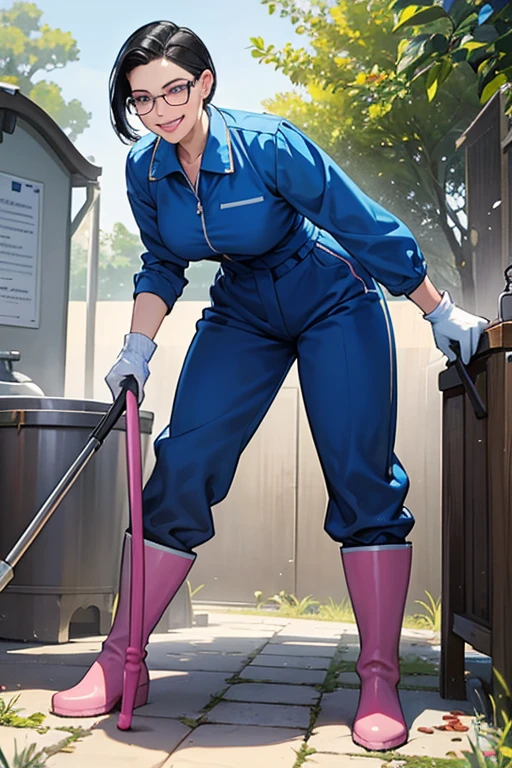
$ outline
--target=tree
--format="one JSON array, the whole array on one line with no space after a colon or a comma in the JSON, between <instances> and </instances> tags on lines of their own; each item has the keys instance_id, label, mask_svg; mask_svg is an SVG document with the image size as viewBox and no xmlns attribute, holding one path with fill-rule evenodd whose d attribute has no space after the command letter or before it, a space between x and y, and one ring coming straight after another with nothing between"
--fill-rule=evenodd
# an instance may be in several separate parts
<instances>
[{"instance_id":1,"label":"tree","mask_svg":"<svg viewBox=\"0 0 512 768\"><path fill-rule=\"evenodd\" d=\"M86 112L79 100L73 99L66 103L63 98L61 88L53 82L42 80L36 83L32 80L38 72L51 72L79 59L79 52L76 42L70 33L40 23L43 12L34 3L24 2L16 2L8 9L0 9L0 81L11 83L19 86L21 92L30 98L51 115L73 142L89 125L91 113Z\"/></svg>"},{"instance_id":2,"label":"tree","mask_svg":"<svg viewBox=\"0 0 512 768\"><path fill-rule=\"evenodd\" d=\"M142 267L140 256L144 249L138 235L130 232L121 222L115 222L111 233L100 231L98 290L98 301L131 301L133 293L133 277ZM82 301L86 300L87 276L87 253L86 239L75 237L72 242L69 298L73 301ZM207 300L209 287L213 281L214 274L219 264L203 261L196 263L191 263L186 275L189 282L183 295L183 300Z\"/></svg>"},{"instance_id":3,"label":"tree","mask_svg":"<svg viewBox=\"0 0 512 768\"><path fill-rule=\"evenodd\" d=\"M133 275L141 268L140 255L143 249L138 235L132 233L120 222L115 222L111 233L100 231L99 257L98 296L99 300L130 300L133 290ZM86 296L87 270L87 249L83 241L72 241L72 249L70 283L70 300L84 300Z\"/></svg>"},{"instance_id":4,"label":"tree","mask_svg":"<svg viewBox=\"0 0 512 768\"><path fill-rule=\"evenodd\" d=\"M485 104L505 83L512 84L512 3L504 0L446 0L440 5L431 0L417 0L414 5L407 0L394 0L389 6L398 14L395 31L410 30L410 36L400 41L398 68L411 81L420 78L425 84L428 99L433 101L439 89L457 67L469 65L477 75L477 91L481 104ZM512 89L509 89L507 112L512 114ZM421 31L426 26L430 32Z\"/></svg>"},{"instance_id":5,"label":"tree","mask_svg":"<svg viewBox=\"0 0 512 768\"><path fill-rule=\"evenodd\" d=\"M288 43L280 51L260 38L251 38L253 56L282 70L299 90L265 102L265 109L288 117L300 126L327 151L367 193L401 218L414 232L429 262L429 271L435 280L457 292L461 286L465 305L471 305L474 291L464 209L464 155L455 149L455 141L480 110L474 87L475 75L469 66L459 68L452 81L434 104L429 103L422 85L396 72L397 37L393 32L394 21L388 0L298 0L262 0L271 14L279 10L281 16L290 18L296 32L308 42L300 48Z\"/></svg>"}]
</instances>

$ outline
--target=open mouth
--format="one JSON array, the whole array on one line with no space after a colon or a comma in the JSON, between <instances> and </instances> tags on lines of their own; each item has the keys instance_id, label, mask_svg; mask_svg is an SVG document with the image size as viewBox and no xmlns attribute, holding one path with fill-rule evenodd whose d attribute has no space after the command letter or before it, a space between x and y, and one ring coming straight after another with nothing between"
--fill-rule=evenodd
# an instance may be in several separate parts
<instances>
[{"instance_id":1,"label":"open mouth","mask_svg":"<svg viewBox=\"0 0 512 768\"><path fill-rule=\"evenodd\" d=\"M177 129L178 126L180 125L184 118L182 115L181 117L163 124L158 124L158 127L167 132L171 132Z\"/></svg>"}]
</instances>

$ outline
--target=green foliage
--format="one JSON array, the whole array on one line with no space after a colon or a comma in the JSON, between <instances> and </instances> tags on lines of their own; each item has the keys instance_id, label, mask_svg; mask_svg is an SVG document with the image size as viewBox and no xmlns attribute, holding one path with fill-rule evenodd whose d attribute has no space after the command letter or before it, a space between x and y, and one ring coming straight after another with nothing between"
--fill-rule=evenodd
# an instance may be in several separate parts
<instances>
[{"instance_id":1,"label":"green foliage","mask_svg":"<svg viewBox=\"0 0 512 768\"><path fill-rule=\"evenodd\" d=\"M352 606L349 598L346 598L337 604L331 597L327 603L320 606L318 614L320 618L332 621L351 623L355 623L355 619Z\"/></svg>"},{"instance_id":2,"label":"green foliage","mask_svg":"<svg viewBox=\"0 0 512 768\"><path fill-rule=\"evenodd\" d=\"M2 750L0 748L0 768L45 768L46 762L46 757L41 751L37 751L37 745L33 743L18 753L17 744L15 741L15 753L12 766L9 765Z\"/></svg>"},{"instance_id":3,"label":"green foliage","mask_svg":"<svg viewBox=\"0 0 512 768\"><path fill-rule=\"evenodd\" d=\"M410 79L406 70L396 70L397 35L393 32L394 16L387 0L337 0L327 3L322 0L274 0L274 11L295 20L295 29L301 31L297 44L287 43L280 49L259 37L251 38L252 53L262 63L269 64L287 75L296 88L264 102L264 109L290 119L327 151L365 192L396 215L410 227L429 263L429 273L435 282L451 290L458 301L467 290L470 299L474 289L465 208L465 181L464 154L456 150L455 141L476 116L480 108L475 86L476 76L470 67L460 67L450 75L447 64L436 70L436 80L429 87L439 91L434 103L429 102L423 83ZM434 22L439 27L429 43L429 50L441 52L447 47L447 36L439 26L445 22L441 19ZM411 62L417 58L422 41L413 41L407 52ZM439 84L444 77L444 87L439 90Z\"/></svg>"},{"instance_id":4,"label":"green foliage","mask_svg":"<svg viewBox=\"0 0 512 768\"><path fill-rule=\"evenodd\" d=\"M21 696L18 695L10 699L7 703L0 697L0 725L18 728L30 728L41 729L41 725L45 718L44 714L39 712L33 714L28 717L20 717L18 713L22 711L22 708L16 708L15 706Z\"/></svg>"},{"instance_id":5,"label":"green foliage","mask_svg":"<svg viewBox=\"0 0 512 768\"><path fill-rule=\"evenodd\" d=\"M498 694L499 709L496 701L492 696L493 718L492 724L486 723L482 715L476 715L476 743L470 739L471 753L466 753L468 768L512 768L512 699L510 691L504 679L497 669L493 669L496 680L496 687L501 689Z\"/></svg>"},{"instance_id":6,"label":"green foliage","mask_svg":"<svg viewBox=\"0 0 512 768\"><path fill-rule=\"evenodd\" d=\"M301 768L309 760L307 759L318 751L315 748L309 747L305 741L301 745L300 750L292 750L297 754L297 758L294 764L293 768Z\"/></svg>"},{"instance_id":7,"label":"green foliage","mask_svg":"<svg viewBox=\"0 0 512 768\"><path fill-rule=\"evenodd\" d=\"M132 233L120 222L115 222L111 233L101 231L99 244L98 299L102 301L128 301L132 299L133 291L133 276L142 268L141 254L145 251L138 234ZM73 301L85 301L87 284L87 238L75 236L72 241L71 252L69 298ZM187 271L187 278L190 282L183 295L184 300L203 300L208 298L208 291L219 265L204 261L195 264L191 264Z\"/></svg>"},{"instance_id":8,"label":"green foliage","mask_svg":"<svg viewBox=\"0 0 512 768\"><path fill-rule=\"evenodd\" d=\"M400 656L400 670L401 676L423 675L432 676L438 674L439 670L438 666L432 662L420 657L404 657Z\"/></svg>"},{"instance_id":9,"label":"green foliage","mask_svg":"<svg viewBox=\"0 0 512 768\"><path fill-rule=\"evenodd\" d=\"M202 584L197 587L193 589L192 588L191 584L187 579L187 584L189 592L190 599L192 600L197 593L206 585Z\"/></svg>"},{"instance_id":10,"label":"green foliage","mask_svg":"<svg viewBox=\"0 0 512 768\"><path fill-rule=\"evenodd\" d=\"M89 126L91 114L86 112L79 100L74 99L66 103L61 94L61 88L54 83L46 80L35 82L34 77L42 72L51 72L79 59L79 51L72 34L41 23L43 12L36 4L28 2L14 2L9 9L0 9L0 80L18 85L22 93L32 99L43 109L50 114L72 141Z\"/></svg>"},{"instance_id":11,"label":"green foliage","mask_svg":"<svg viewBox=\"0 0 512 768\"><path fill-rule=\"evenodd\" d=\"M493 12L483 23L479 24L479 13L484 4L483 0L455 0L449 12L430 2L421 2L413 4L394 1L389 5L396 15L395 32L407 30L409 37L401 40L398 49L398 72L403 73L410 82L420 79L424 82L428 100L433 101L444 83L453 71L460 67L470 67L476 75L476 90L481 104L485 104L504 84L512 82L512 3L508 3L500 10ZM512 115L512 94L508 92L508 112ZM425 24L430 30L427 34L423 30ZM439 44L441 36L444 42Z\"/></svg>"},{"instance_id":12,"label":"green foliage","mask_svg":"<svg viewBox=\"0 0 512 768\"><path fill-rule=\"evenodd\" d=\"M8 762L2 750L0 748L0 768L45 768L47 758L59 752L68 752L72 750L74 743L82 738L91 734L92 730L79 727L68 726L54 729L69 732L70 735L60 741L55 745L39 750L34 742L18 753L17 744L15 740L15 754L11 766ZM36 713L26 718L20 717L17 713L23 710L14 706L20 698L19 694L6 704L0 697L0 725L21 728L34 728L40 733L46 733L50 728L40 726L46 716L41 713Z\"/></svg>"},{"instance_id":13,"label":"green foliage","mask_svg":"<svg viewBox=\"0 0 512 768\"><path fill-rule=\"evenodd\" d=\"M268 604L277 605L279 610L279 615L287 617L297 617L313 613L317 614L318 610L319 602L312 599L311 595L300 600L294 595L288 593L282 589L279 593L269 598L263 599L261 590L254 593L257 601L257 607L261 608Z\"/></svg>"},{"instance_id":14,"label":"green foliage","mask_svg":"<svg viewBox=\"0 0 512 768\"><path fill-rule=\"evenodd\" d=\"M440 596L436 601L429 591L425 590L428 600L428 602L417 600L414 602L425 608L426 613L422 614L415 614L413 618L416 618L423 626L436 632L439 632L441 628L441 613L442 609Z\"/></svg>"}]
</instances>

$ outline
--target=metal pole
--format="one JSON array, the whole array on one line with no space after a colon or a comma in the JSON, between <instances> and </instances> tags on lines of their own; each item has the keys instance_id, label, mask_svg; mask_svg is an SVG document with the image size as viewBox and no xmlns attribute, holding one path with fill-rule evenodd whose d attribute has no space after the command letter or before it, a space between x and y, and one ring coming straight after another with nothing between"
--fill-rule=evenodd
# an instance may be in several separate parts
<instances>
[{"instance_id":1,"label":"metal pole","mask_svg":"<svg viewBox=\"0 0 512 768\"><path fill-rule=\"evenodd\" d=\"M86 307L85 363L84 394L85 399L93 399L94 375L95 333L97 296L98 292L99 233L100 209L100 197L99 184L95 184L94 201L92 205L88 257L87 280Z\"/></svg>"}]
</instances>

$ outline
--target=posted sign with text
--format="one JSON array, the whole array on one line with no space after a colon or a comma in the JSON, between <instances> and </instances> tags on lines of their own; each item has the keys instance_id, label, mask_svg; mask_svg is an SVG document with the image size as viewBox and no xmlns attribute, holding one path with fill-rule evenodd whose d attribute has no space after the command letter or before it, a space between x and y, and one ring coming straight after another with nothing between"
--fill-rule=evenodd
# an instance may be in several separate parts
<instances>
[{"instance_id":1,"label":"posted sign with text","mask_svg":"<svg viewBox=\"0 0 512 768\"><path fill-rule=\"evenodd\" d=\"M14 176L10 174L0 173L0 324L35 328L39 328L40 294L41 226L43 187L42 183Z\"/></svg>"}]
</instances>

